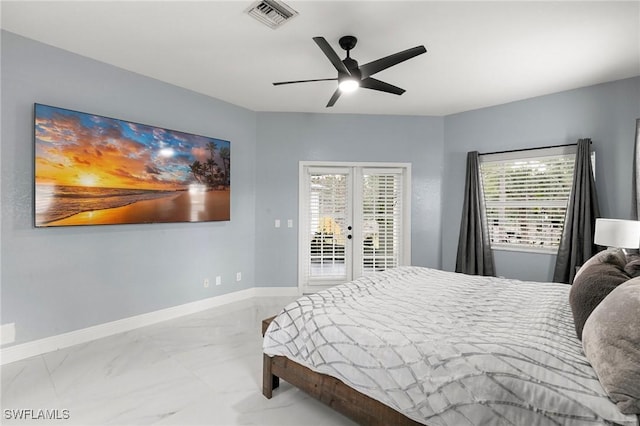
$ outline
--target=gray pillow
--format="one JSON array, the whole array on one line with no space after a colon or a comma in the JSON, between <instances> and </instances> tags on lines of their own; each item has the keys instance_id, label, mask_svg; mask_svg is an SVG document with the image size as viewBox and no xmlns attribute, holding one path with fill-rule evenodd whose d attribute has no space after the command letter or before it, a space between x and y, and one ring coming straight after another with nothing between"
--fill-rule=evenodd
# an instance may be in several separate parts
<instances>
[{"instance_id":1,"label":"gray pillow","mask_svg":"<svg viewBox=\"0 0 640 426\"><path fill-rule=\"evenodd\" d=\"M627 262L626 256L623 250L618 248L611 248L606 250L598 252L585 262L578 270L574 278L574 282L584 270L593 264L602 263L607 263L619 265L622 268L624 268Z\"/></svg>"},{"instance_id":2,"label":"gray pillow","mask_svg":"<svg viewBox=\"0 0 640 426\"><path fill-rule=\"evenodd\" d=\"M572 311L577 337L582 340L583 326L591 313L608 294L619 285L629 280L630 276L625 273L624 269L626 262L626 258L623 253L615 250L607 250L596 255L586 262L576 275L569 294L569 301Z\"/></svg>"},{"instance_id":3,"label":"gray pillow","mask_svg":"<svg viewBox=\"0 0 640 426\"><path fill-rule=\"evenodd\" d=\"M627 262L624 269L627 274L632 278L640 276L640 256L636 254L627 257Z\"/></svg>"},{"instance_id":4,"label":"gray pillow","mask_svg":"<svg viewBox=\"0 0 640 426\"><path fill-rule=\"evenodd\" d=\"M587 358L593 367L603 387L623 414L640 414L640 277L628 281L614 289L594 310L586 322L583 331L583 348Z\"/></svg>"}]
</instances>

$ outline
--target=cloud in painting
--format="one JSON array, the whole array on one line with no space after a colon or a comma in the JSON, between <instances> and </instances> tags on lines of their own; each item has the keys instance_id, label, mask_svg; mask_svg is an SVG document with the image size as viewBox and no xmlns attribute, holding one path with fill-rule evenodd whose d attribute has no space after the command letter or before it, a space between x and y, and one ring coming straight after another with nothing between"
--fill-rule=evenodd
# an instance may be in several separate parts
<instances>
[{"instance_id":1,"label":"cloud in painting","mask_svg":"<svg viewBox=\"0 0 640 426\"><path fill-rule=\"evenodd\" d=\"M114 188L131 188L165 190L187 189L194 179L190 166L196 160L204 163L211 158L211 151L208 144L214 143L218 149L229 142L140 124L41 105L37 105L35 126L36 136L36 176L39 183L51 182L63 185L86 185L88 174L95 178L91 182L98 186ZM174 155L168 157L161 155L163 149L172 151ZM214 154L214 159L221 167L219 154Z\"/></svg>"}]
</instances>

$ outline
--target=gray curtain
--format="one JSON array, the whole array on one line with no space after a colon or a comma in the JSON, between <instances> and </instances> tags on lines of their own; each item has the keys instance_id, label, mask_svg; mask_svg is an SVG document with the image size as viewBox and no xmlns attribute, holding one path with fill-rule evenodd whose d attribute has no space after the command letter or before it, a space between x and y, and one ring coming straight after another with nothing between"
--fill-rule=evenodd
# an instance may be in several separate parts
<instances>
[{"instance_id":1,"label":"gray curtain","mask_svg":"<svg viewBox=\"0 0 640 426\"><path fill-rule=\"evenodd\" d=\"M595 219L600 216L594 177L592 171L590 149L591 139L580 139L577 145L573 184L565 217L564 227L557 256L553 280L555 282L572 283L576 271L576 267L580 266L594 254L598 251L594 243Z\"/></svg>"},{"instance_id":2,"label":"gray curtain","mask_svg":"<svg viewBox=\"0 0 640 426\"><path fill-rule=\"evenodd\" d=\"M486 220L485 208L479 172L479 157L477 151L468 152L466 174L465 193L456 262L456 272L473 275L495 276L494 262L490 244L489 232Z\"/></svg>"},{"instance_id":3,"label":"gray curtain","mask_svg":"<svg viewBox=\"0 0 640 426\"><path fill-rule=\"evenodd\" d=\"M632 200L632 218L640 221L640 193L639 195L640 187L640 118L636 120L635 142L634 147L633 174L633 179L632 183L633 187Z\"/></svg>"}]
</instances>

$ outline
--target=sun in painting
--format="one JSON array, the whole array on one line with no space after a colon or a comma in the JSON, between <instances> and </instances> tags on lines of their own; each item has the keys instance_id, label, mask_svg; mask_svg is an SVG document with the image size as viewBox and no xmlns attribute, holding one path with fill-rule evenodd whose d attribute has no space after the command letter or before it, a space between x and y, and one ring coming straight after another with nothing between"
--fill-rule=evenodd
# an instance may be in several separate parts
<instances>
[{"instance_id":1,"label":"sun in painting","mask_svg":"<svg viewBox=\"0 0 640 426\"><path fill-rule=\"evenodd\" d=\"M89 187L96 186L98 180L97 176L96 176L92 174L83 174L78 177L78 181L81 186Z\"/></svg>"}]
</instances>

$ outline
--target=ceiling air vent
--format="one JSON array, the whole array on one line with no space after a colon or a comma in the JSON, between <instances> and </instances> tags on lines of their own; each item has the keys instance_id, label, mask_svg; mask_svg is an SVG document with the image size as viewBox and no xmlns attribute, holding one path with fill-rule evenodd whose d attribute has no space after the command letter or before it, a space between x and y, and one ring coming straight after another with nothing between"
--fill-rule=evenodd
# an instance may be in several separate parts
<instances>
[{"instance_id":1,"label":"ceiling air vent","mask_svg":"<svg viewBox=\"0 0 640 426\"><path fill-rule=\"evenodd\" d=\"M261 0L251 5L251 6L247 11L248 14L271 28L275 29L294 17L298 14L294 9L280 1L272 0Z\"/></svg>"}]
</instances>

